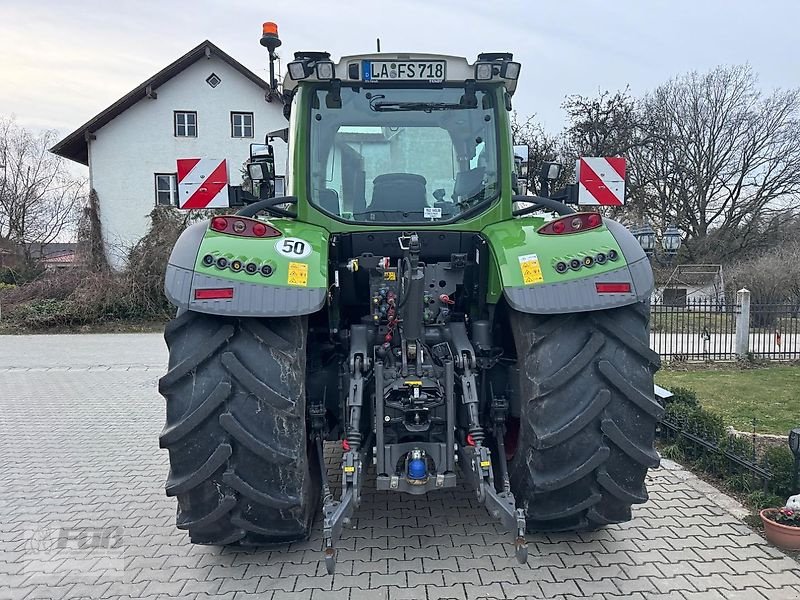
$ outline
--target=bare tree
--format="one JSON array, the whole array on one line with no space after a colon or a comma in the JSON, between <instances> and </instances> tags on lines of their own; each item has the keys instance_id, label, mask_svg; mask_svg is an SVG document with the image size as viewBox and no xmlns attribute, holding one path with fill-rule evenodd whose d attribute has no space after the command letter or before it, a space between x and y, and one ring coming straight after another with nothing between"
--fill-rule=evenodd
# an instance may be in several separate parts
<instances>
[{"instance_id":1,"label":"bare tree","mask_svg":"<svg viewBox=\"0 0 800 600\"><path fill-rule=\"evenodd\" d=\"M641 115L637 107L637 101L627 89L614 92L604 91L593 97L577 95L569 96L561 106L567 112L568 123L563 133L562 154L565 159L567 177L574 178L574 166L578 157L630 156L635 149L647 143L647 135L641 126ZM601 212L620 221L632 223L643 220L644 212L635 200L640 195L638 189L639 179L636 175L636 165L628 160L626 172L626 194L628 201L625 207L604 207Z\"/></svg>"},{"instance_id":2,"label":"bare tree","mask_svg":"<svg viewBox=\"0 0 800 600\"><path fill-rule=\"evenodd\" d=\"M43 245L70 236L76 223L80 201L84 193L84 181L70 174L64 159L47 151L56 139L56 132L51 130L35 135L19 125L12 119L0 119L0 161L5 167L0 173L0 239L6 239L21 248L27 261L37 258L34 252Z\"/></svg>"},{"instance_id":3,"label":"bare tree","mask_svg":"<svg viewBox=\"0 0 800 600\"><path fill-rule=\"evenodd\" d=\"M511 118L511 128L513 144L527 145L529 150L528 159L528 186L532 191L537 189L539 168L544 162L555 161L561 162L562 142L559 136L549 135L535 119L535 115L522 119L515 111Z\"/></svg>"},{"instance_id":4,"label":"bare tree","mask_svg":"<svg viewBox=\"0 0 800 600\"><path fill-rule=\"evenodd\" d=\"M568 150L575 158L582 156L604 156L627 155L631 149L644 143L640 136L639 119L635 100L627 89L612 93L606 90L593 98L577 95L569 96L561 106L567 112L568 122L564 135Z\"/></svg>"},{"instance_id":5,"label":"bare tree","mask_svg":"<svg viewBox=\"0 0 800 600\"><path fill-rule=\"evenodd\" d=\"M639 107L645 144L631 147L631 156L638 180L635 200L659 226L672 221L687 233L688 250L691 255L711 253L717 261L746 250L759 239L759 234L773 217L797 207L800 190L800 90L790 90L764 95L757 86L757 78L748 66L717 67L706 74L690 73L665 83L643 98ZM712 236L726 244L702 244Z\"/></svg>"}]
</instances>

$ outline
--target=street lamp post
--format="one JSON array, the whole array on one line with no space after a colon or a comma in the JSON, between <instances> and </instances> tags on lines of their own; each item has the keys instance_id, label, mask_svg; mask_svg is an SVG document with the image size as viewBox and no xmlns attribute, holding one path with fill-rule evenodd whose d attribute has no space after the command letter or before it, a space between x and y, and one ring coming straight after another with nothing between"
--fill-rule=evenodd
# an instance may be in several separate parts
<instances>
[{"instance_id":1,"label":"street lamp post","mask_svg":"<svg viewBox=\"0 0 800 600\"><path fill-rule=\"evenodd\" d=\"M632 229L632 233L650 259L654 260L661 265L670 265L677 254L682 242L681 233L674 224L670 224L662 232L659 249L657 242L657 234L650 223L646 223L640 227Z\"/></svg>"}]
</instances>

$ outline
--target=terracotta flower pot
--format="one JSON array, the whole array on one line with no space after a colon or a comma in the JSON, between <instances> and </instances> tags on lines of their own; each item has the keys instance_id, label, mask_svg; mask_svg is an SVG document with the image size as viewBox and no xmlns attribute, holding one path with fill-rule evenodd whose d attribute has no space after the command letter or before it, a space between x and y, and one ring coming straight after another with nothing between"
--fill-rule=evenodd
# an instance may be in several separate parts
<instances>
[{"instance_id":1,"label":"terracotta flower pot","mask_svg":"<svg viewBox=\"0 0 800 600\"><path fill-rule=\"evenodd\" d=\"M777 509L769 508L761 511L760 516L764 525L767 539L776 546L784 549L795 550L800 550L800 527L787 526L776 522L770 519L770 516L778 512Z\"/></svg>"}]
</instances>

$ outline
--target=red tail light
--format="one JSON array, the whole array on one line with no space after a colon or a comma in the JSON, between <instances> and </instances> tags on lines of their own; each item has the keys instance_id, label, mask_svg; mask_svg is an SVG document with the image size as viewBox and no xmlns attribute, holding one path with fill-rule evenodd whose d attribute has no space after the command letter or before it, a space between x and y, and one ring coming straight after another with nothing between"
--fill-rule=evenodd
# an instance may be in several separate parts
<instances>
[{"instance_id":1,"label":"red tail light","mask_svg":"<svg viewBox=\"0 0 800 600\"><path fill-rule=\"evenodd\" d=\"M217 232L243 237L247 237L268 238L282 236L281 232L270 225L261 221L254 219L232 215L216 217L211 220L210 228Z\"/></svg>"},{"instance_id":2,"label":"red tail light","mask_svg":"<svg viewBox=\"0 0 800 600\"><path fill-rule=\"evenodd\" d=\"M538 233L546 235L557 235L582 232L602 226L602 218L599 213L589 212L583 213L576 213L559 218L546 224L538 230Z\"/></svg>"},{"instance_id":3,"label":"red tail light","mask_svg":"<svg viewBox=\"0 0 800 600\"><path fill-rule=\"evenodd\" d=\"M195 289L194 297L196 300L232 299L234 295L234 288L205 288L203 289Z\"/></svg>"},{"instance_id":4,"label":"red tail light","mask_svg":"<svg viewBox=\"0 0 800 600\"><path fill-rule=\"evenodd\" d=\"M631 293L631 284L627 282L622 282L618 283L614 282L598 282L595 284L597 293Z\"/></svg>"}]
</instances>

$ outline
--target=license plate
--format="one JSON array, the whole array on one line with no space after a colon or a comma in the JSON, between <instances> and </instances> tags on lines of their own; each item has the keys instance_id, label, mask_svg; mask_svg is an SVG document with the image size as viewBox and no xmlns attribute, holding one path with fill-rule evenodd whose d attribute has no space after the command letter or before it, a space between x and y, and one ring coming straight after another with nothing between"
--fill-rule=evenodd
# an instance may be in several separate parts
<instances>
[{"instance_id":1,"label":"license plate","mask_svg":"<svg viewBox=\"0 0 800 600\"><path fill-rule=\"evenodd\" d=\"M362 78L364 82L375 81L418 81L441 82L446 78L446 61L362 61Z\"/></svg>"}]
</instances>

